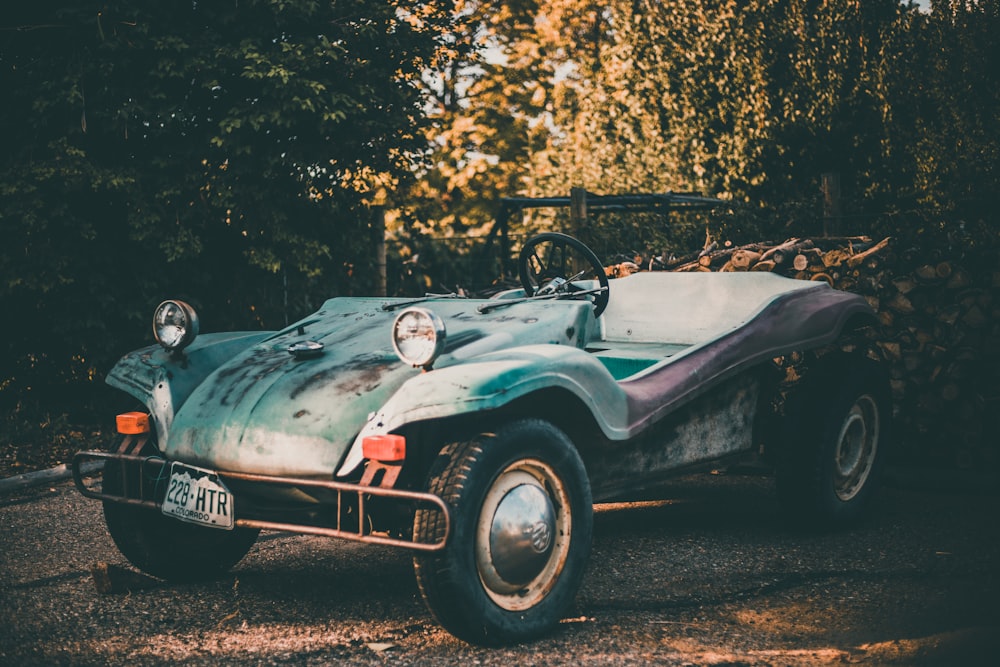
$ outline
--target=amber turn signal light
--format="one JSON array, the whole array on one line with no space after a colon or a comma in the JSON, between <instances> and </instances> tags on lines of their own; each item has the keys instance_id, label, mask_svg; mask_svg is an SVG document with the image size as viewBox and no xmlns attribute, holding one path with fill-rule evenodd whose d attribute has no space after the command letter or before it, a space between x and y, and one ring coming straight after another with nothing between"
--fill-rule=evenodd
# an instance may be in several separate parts
<instances>
[{"instance_id":1,"label":"amber turn signal light","mask_svg":"<svg viewBox=\"0 0 1000 667\"><path fill-rule=\"evenodd\" d=\"M131 435L137 435L150 432L149 417L148 413L136 412L130 412L117 415L116 420L117 429L120 434Z\"/></svg>"},{"instance_id":2,"label":"amber turn signal light","mask_svg":"<svg viewBox=\"0 0 1000 667\"><path fill-rule=\"evenodd\" d=\"M362 445L363 456L368 459L383 462L398 462L405 460L406 450L406 441L404 436L393 434L365 436Z\"/></svg>"}]
</instances>

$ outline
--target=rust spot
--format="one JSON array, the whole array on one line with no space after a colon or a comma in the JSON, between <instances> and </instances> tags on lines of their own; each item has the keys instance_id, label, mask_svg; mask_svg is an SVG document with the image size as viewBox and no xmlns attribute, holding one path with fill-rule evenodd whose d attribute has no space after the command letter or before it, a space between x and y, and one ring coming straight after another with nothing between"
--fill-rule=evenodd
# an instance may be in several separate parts
<instances>
[{"instance_id":1,"label":"rust spot","mask_svg":"<svg viewBox=\"0 0 1000 667\"><path fill-rule=\"evenodd\" d=\"M308 391L315 387L335 382L333 386L338 392L358 394L373 390L379 386L384 375L393 368L402 366L396 357L386 357L382 355L372 354L358 357L343 365L325 369L309 377L291 392L290 398L295 399L304 392Z\"/></svg>"},{"instance_id":2,"label":"rust spot","mask_svg":"<svg viewBox=\"0 0 1000 667\"><path fill-rule=\"evenodd\" d=\"M309 412L308 410L303 409L296 412L294 415L295 418L300 418L310 413Z\"/></svg>"},{"instance_id":3,"label":"rust spot","mask_svg":"<svg viewBox=\"0 0 1000 667\"><path fill-rule=\"evenodd\" d=\"M242 400L255 384L271 373L290 361L289 355L283 351L265 350L258 353L253 364L230 365L219 370L215 378L212 395L218 397L219 405L226 405L235 404Z\"/></svg>"}]
</instances>

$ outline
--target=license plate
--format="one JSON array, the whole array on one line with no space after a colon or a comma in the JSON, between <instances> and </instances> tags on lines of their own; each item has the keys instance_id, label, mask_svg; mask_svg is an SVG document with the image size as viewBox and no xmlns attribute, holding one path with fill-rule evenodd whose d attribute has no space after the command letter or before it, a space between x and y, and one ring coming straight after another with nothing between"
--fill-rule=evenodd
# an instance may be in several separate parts
<instances>
[{"instance_id":1,"label":"license plate","mask_svg":"<svg viewBox=\"0 0 1000 667\"><path fill-rule=\"evenodd\" d=\"M171 466L166 496L160 508L163 514L188 522L210 527L231 530L234 526L234 512L232 495L215 472L175 462Z\"/></svg>"}]
</instances>

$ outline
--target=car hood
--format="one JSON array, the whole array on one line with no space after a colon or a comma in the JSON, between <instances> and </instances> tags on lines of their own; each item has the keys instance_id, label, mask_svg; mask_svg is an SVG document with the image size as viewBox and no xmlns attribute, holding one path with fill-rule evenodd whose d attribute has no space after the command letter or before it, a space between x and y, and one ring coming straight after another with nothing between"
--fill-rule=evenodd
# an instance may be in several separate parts
<instances>
[{"instance_id":1,"label":"car hood","mask_svg":"<svg viewBox=\"0 0 1000 667\"><path fill-rule=\"evenodd\" d=\"M331 476L370 414L380 408L407 380L424 371L403 364L392 349L391 326L401 308L384 309L387 299L338 298L328 301L316 314L241 351L209 374L179 406L169 428L161 436L161 449L168 458L214 469L280 475ZM434 367L447 367L498 349L541 343L583 347L594 322L587 302L542 302L516 303L482 313L476 307L484 301L450 299L429 301L420 305L437 313L447 325L445 351ZM288 351L290 344L306 340L324 344L322 353L312 358L297 358Z\"/></svg>"}]
</instances>

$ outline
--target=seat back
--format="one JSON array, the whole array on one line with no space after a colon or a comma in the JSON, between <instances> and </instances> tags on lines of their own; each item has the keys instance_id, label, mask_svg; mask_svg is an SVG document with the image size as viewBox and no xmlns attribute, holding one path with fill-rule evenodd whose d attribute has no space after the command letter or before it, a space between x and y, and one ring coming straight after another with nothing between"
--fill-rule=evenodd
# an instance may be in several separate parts
<instances>
[{"instance_id":1,"label":"seat back","mask_svg":"<svg viewBox=\"0 0 1000 667\"><path fill-rule=\"evenodd\" d=\"M663 343L693 345L715 339L749 321L777 297L793 291L822 287L820 283L795 280L764 272L723 273L697 272L641 272L611 282L608 306L598 321L601 339L610 342Z\"/></svg>"}]
</instances>

